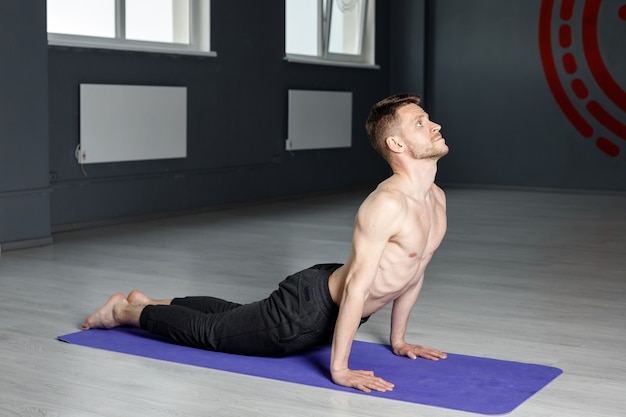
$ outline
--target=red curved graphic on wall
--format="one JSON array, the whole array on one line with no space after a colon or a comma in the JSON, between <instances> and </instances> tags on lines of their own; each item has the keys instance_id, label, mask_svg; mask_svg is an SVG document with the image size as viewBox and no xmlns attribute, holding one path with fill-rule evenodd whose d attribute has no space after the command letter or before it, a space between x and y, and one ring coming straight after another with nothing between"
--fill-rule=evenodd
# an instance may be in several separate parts
<instances>
[{"instance_id":1,"label":"red curved graphic on wall","mask_svg":"<svg viewBox=\"0 0 626 417\"><path fill-rule=\"evenodd\" d=\"M617 1L585 0L542 0L539 22L539 39L540 53L546 80L557 103L568 120L583 137L592 139L599 150L611 157L617 157L626 154L626 94L623 75L621 80L615 78L617 68L611 68L611 62L616 66L614 61L607 60L605 54L611 52L602 50L602 27L613 28L626 24L626 0L620 5Z\"/></svg>"}]
</instances>

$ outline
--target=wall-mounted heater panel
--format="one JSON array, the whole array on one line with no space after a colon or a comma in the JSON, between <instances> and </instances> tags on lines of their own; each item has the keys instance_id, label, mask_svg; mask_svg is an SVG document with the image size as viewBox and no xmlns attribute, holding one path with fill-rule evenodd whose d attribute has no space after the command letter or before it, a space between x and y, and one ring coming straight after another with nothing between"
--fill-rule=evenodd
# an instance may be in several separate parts
<instances>
[{"instance_id":1,"label":"wall-mounted heater panel","mask_svg":"<svg viewBox=\"0 0 626 417\"><path fill-rule=\"evenodd\" d=\"M80 84L80 144L76 154L79 164L176 158L183 158L187 156L187 112L186 87L113 85L93 84Z\"/></svg>"},{"instance_id":2,"label":"wall-mounted heater panel","mask_svg":"<svg viewBox=\"0 0 626 417\"><path fill-rule=\"evenodd\" d=\"M321 149L351 147L352 113L352 92L295 90L288 90L288 136L285 149L291 151L296 150Z\"/></svg>"}]
</instances>

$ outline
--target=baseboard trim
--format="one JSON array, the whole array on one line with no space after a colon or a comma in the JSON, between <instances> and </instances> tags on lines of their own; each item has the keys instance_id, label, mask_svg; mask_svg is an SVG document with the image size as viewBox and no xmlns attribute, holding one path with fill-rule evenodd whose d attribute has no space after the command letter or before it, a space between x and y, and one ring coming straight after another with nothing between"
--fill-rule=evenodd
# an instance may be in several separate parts
<instances>
[{"instance_id":1,"label":"baseboard trim","mask_svg":"<svg viewBox=\"0 0 626 417\"><path fill-rule=\"evenodd\" d=\"M38 238L32 239L28 239L16 241L0 243L0 253L10 251L25 249L36 247L49 245L53 244L53 239L51 235L47 237Z\"/></svg>"}]
</instances>

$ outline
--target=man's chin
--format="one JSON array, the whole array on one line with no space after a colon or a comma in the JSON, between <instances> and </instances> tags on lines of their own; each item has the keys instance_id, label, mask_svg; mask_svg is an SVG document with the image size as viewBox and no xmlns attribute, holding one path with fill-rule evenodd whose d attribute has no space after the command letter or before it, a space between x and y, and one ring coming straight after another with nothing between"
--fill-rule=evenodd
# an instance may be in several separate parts
<instances>
[{"instance_id":1,"label":"man's chin","mask_svg":"<svg viewBox=\"0 0 626 417\"><path fill-rule=\"evenodd\" d=\"M433 159L438 160L447 155L449 151L449 150L448 146L444 144L444 146L441 150L441 151L434 155L433 154Z\"/></svg>"}]
</instances>

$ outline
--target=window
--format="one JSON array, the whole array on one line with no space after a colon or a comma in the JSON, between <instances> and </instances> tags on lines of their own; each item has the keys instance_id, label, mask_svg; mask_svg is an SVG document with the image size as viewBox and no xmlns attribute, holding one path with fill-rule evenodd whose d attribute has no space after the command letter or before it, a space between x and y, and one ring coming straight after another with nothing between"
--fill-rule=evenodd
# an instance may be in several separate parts
<instances>
[{"instance_id":1,"label":"window","mask_svg":"<svg viewBox=\"0 0 626 417\"><path fill-rule=\"evenodd\" d=\"M289 61L339 65L356 65L375 66L374 50L375 20L375 0L285 0L285 48L286 56Z\"/></svg>"},{"instance_id":2,"label":"window","mask_svg":"<svg viewBox=\"0 0 626 417\"><path fill-rule=\"evenodd\" d=\"M203 55L216 55L210 51L209 36L209 0L47 0L47 27L49 44L57 45L104 48L113 49L136 50Z\"/></svg>"}]
</instances>

